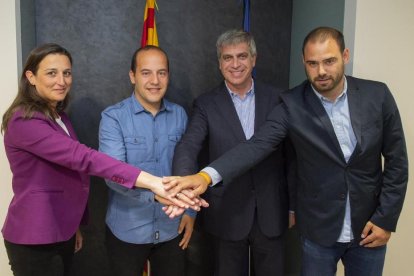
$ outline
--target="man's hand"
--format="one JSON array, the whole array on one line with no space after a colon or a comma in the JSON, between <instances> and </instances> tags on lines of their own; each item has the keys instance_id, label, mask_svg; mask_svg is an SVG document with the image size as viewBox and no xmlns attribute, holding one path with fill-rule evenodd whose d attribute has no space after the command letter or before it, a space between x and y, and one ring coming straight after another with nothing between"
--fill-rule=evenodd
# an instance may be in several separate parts
<instances>
[{"instance_id":1,"label":"man's hand","mask_svg":"<svg viewBox=\"0 0 414 276\"><path fill-rule=\"evenodd\" d=\"M291 211L289 211L289 217L288 228L291 228L296 224L295 213Z\"/></svg>"},{"instance_id":2,"label":"man's hand","mask_svg":"<svg viewBox=\"0 0 414 276\"><path fill-rule=\"evenodd\" d=\"M186 196L193 199L205 192L209 184L206 179L202 176L198 174L193 175L178 177L174 176L168 177L163 177L163 181L165 190L174 195L179 193L184 190L191 190Z\"/></svg>"},{"instance_id":3,"label":"man's hand","mask_svg":"<svg viewBox=\"0 0 414 276\"><path fill-rule=\"evenodd\" d=\"M209 207L209 206L208 202L204 200L204 199L199 196L197 196L192 199L195 203L196 206L201 207L205 207L203 208ZM181 194L183 194L188 198L189 198L194 195L193 194L192 190L185 189L176 194L177 199L178 198L181 198ZM191 206L189 207L195 210L195 211L199 211L201 209L195 209Z\"/></svg>"},{"instance_id":4,"label":"man's hand","mask_svg":"<svg viewBox=\"0 0 414 276\"><path fill-rule=\"evenodd\" d=\"M157 195L154 196L155 200L164 205L163 210L166 214L168 216L172 219L173 218L182 215L186 209L177 206L172 202L167 199L164 198ZM207 208L210 205L203 199L199 197L198 197L193 200L196 202L195 205L191 205L188 207L196 211L200 211L201 207ZM184 193L189 193L187 192L189 191L185 190L181 192Z\"/></svg>"},{"instance_id":5,"label":"man's hand","mask_svg":"<svg viewBox=\"0 0 414 276\"><path fill-rule=\"evenodd\" d=\"M169 201L174 205L178 206L178 207L187 209L192 205L196 204L194 200L193 200L188 197L183 193L180 194L179 198L176 196L178 192L173 193L173 191L168 191L165 189L161 178L150 174L143 171L142 170L136 181L136 186L138 187L145 188L149 189L157 195Z\"/></svg>"},{"instance_id":6,"label":"man's hand","mask_svg":"<svg viewBox=\"0 0 414 276\"><path fill-rule=\"evenodd\" d=\"M384 245L387 243L391 236L391 232L385 230L377 226L370 221L368 221L362 232L361 237L363 239L360 243L361 246L368 247L376 247Z\"/></svg>"},{"instance_id":7,"label":"man's hand","mask_svg":"<svg viewBox=\"0 0 414 276\"><path fill-rule=\"evenodd\" d=\"M184 213L186 209L184 208L179 207L173 204L174 203L168 200L155 194L154 199L155 197L155 200L164 205L166 206L162 207L163 211L165 212L168 217L172 219L178 216L180 216Z\"/></svg>"},{"instance_id":8,"label":"man's hand","mask_svg":"<svg viewBox=\"0 0 414 276\"><path fill-rule=\"evenodd\" d=\"M83 237L80 230L79 229L76 231L75 238L75 244L74 253L76 253L82 249L83 243Z\"/></svg>"},{"instance_id":9,"label":"man's hand","mask_svg":"<svg viewBox=\"0 0 414 276\"><path fill-rule=\"evenodd\" d=\"M184 229L184 234L182 239L179 244L179 245L183 250L187 248L192 235L194 224L195 218L193 218L186 214L184 214L182 218L179 226L178 232L180 235L183 231Z\"/></svg>"}]
</instances>

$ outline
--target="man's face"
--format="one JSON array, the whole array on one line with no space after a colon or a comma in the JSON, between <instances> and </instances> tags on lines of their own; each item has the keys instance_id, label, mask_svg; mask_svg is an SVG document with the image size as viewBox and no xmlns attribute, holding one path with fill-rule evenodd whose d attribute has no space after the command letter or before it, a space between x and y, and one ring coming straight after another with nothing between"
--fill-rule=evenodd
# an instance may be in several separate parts
<instances>
[{"instance_id":1,"label":"man's face","mask_svg":"<svg viewBox=\"0 0 414 276\"><path fill-rule=\"evenodd\" d=\"M230 45L226 45L221 48L221 56L219 60L219 67L224 78L227 84L232 91L241 93L246 92L250 89L251 85L251 77L252 71L255 65L256 60L256 56L252 56L250 53L249 47L247 43L239 43L241 44Z\"/></svg>"},{"instance_id":2,"label":"man's face","mask_svg":"<svg viewBox=\"0 0 414 276\"><path fill-rule=\"evenodd\" d=\"M335 99L342 92L344 83L344 69L345 65L349 60L349 50L345 49L343 53L341 53L339 46L335 40L330 37L323 42L317 41L309 41L305 46L303 60L307 77L317 91L325 97Z\"/></svg>"},{"instance_id":3,"label":"man's face","mask_svg":"<svg viewBox=\"0 0 414 276\"><path fill-rule=\"evenodd\" d=\"M155 49L151 49L139 52L136 58L136 72L130 71L129 74L131 83L135 85L134 89L136 98L145 109L153 113L158 111L162 100L166 92L168 86L169 78L167 59L164 53Z\"/></svg>"}]
</instances>

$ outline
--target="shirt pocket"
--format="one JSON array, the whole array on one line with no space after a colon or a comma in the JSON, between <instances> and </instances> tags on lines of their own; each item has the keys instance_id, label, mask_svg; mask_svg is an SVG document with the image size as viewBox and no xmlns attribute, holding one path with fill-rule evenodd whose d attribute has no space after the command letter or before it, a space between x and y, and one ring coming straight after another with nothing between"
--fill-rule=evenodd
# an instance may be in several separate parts
<instances>
[{"instance_id":1,"label":"shirt pocket","mask_svg":"<svg viewBox=\"0 0 414 276\"><path fill-rule=\"evenodd\" d=\"M144 149L146 148L146 137L144 136L138 136L134 137L124 137L125 145L127 150Z\"/></svg>"},{"instance_id":2,"label":"shirt pocket","mask_svg":"<svg viewBox=\"0 0 414 276\"><path fill-rule=\"evenodd\" d=\"M124 137L126 155L127 159L127 163L137 166L141 162L145 161L148 155L147 153L148 149L146 138L145 136L136 136L134 137Z\"/></svg>"},{"instance_id":3,"label":"shirt pocket","mask_svg":"<svg viewBox=\"0 0 414 276\"><path fill-rule=\"evenodd\" d=\"M168 143L169 151L171 155L175 152L174 151L176 145L180 140L182 136L181 134L171 134L169 135L168 136Z\"/></svg>"},{"instance_id":4,"label":"shirt pocket","mask_svg":"<svg viewBox=\"0 0 414 276\"><path fill-rule=\"evenodd\" d=\"M168 137L169 143L173 143L174 145L181 139L182 135L180 134L171 134L173 135L168 135Z\"/></svg>"}]
</instances>

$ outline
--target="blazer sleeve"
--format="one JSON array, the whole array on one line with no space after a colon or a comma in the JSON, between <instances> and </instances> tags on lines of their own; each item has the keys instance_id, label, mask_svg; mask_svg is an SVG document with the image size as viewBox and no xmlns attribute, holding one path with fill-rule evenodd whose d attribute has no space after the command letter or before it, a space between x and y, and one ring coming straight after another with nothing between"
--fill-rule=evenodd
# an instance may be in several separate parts
<instances>
[{"instance_id":1,"label":"blazer sleeve","mask_svg":"<svg viewBox=\"0 0 414 276\"><path fill-rule=\"evenodd\" d=\"M284 140L283 146L284 144L283 150L285 163L285 170L287 183L288 187L289 205L289 211L296 211L296 205L297 183L297 161L296 152L294 147L289 137Z\"/></svg>"},{"instance_id":2,"label":"blazer sleeve","mask_svg":"<svg viewBox=\"0 0 414 276\"><path fill-rule=\"evenodd\" d=\"M199 169L198 160L199 155L205 144L208 133L208 118L204 108L198 99L194 101L193 113L183 136L176 146L174 153L172 169L172 174L182 176L196 173Z\"/></svg>"},{"instance_id":3,"label":"blazer sleeve","mask_svg":"<svg viewBox=\"0 0 414 276\"><path fill-rule=\"evenodd\" d=\"M379 205L376 210L371 219L373 223L389 231L395 231L397 223L403 204L407 187L408 177L408 161L405 141L403 129L399 112L396 103L387 86L384 84L385 95L383 105L383 144L382 153L384 160L384 164L382 186L379 198Z\"/></svg>"},{"instance_id":4,"label":"blazer sleeve","mask_svg":"<svg viewBox=\"0 0 414 276\"><path fill-rule=\"evenodd\" d=\"M13 147L29 152L38 157L75 171L112 180L123 186L130 188L134 187L135 182L141 171L137 168L119 161L86 146L73 139L62 132L56 130L53 126L53 122L49 119L43 118L38 115L30 119L25 119L19 114L15 115L9 123L7 131L7 135L9 139L8 144Z\"/></svg>"},{"instance_id":5,"label":"blazer sleeve","mask_svg":"<svg viewBox=\"0 0 414 276\"><path fill-rule=\"evenodd\" d=\"M209 167L216 169L224 181L233 181L234 178L246 172L259 163L276 150L287 134L288 128L288 112L285 104L281 103L273 108L273 109L269 114L265 123L260 127L259 131L252 136L252 138L247 141L241 143L211 163L210 163Z\"/></svg>"}]
</instances>

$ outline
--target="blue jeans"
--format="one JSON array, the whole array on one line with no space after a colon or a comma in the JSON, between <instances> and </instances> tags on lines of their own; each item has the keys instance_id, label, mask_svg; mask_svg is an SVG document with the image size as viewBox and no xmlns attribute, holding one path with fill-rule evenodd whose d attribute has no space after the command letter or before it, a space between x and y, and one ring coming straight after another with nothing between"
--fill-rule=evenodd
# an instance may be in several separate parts
<instances>
[{"instance_id":1,"label":"blue jeans","mask_svg":"<svg viewBox=\"0 0 414 276\"><path fill-rule=\"evenodd\" d=\"M338 261L341 259L345 269L345 276L381 276L382 274L386 251L386 245L373 248L367 248L360 246L357 242L341 243L336 243L332 246L326 247L317 244L307 239L302 238L302 261L301 276L332 276L336 274L337 266Z\"/></svg>"}]
</instances>

